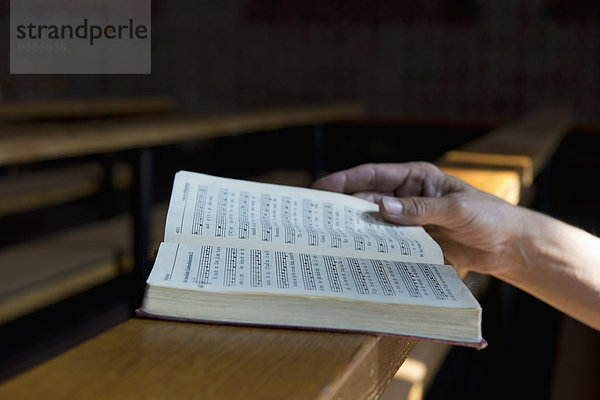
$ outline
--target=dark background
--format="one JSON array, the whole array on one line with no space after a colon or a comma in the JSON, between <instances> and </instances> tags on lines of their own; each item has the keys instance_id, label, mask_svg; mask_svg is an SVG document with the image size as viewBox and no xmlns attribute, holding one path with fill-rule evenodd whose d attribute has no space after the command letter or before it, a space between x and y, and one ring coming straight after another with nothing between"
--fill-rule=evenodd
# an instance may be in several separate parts
<instances>
[{"instance_id":1,"label":"dark background","mask_svg":"<svg viewBox=\"0 0 600 400\"><path fill-rule=\"evenodd\" d=\"M0 97L9 100L107 94L132 95L155 93L174 95L184 109L204 111L339 99L359 100L367 104L371 116L379 118L444 119L463 121L496 121L513 117L545 102L564 102L576 107L581 124L599 124L600 91L600 3L592 0L559 0L533 1L511 0L492 2L473 0L436 0L421 2L402 0L287 0L243 0L193 1L174 0L152 2L152 74L148 76L125 75L71 76L9 76L7 59L0 64ZM9 24L9 1L2 1L0 25L7 31Z\"/></svg>"}]
</instances>

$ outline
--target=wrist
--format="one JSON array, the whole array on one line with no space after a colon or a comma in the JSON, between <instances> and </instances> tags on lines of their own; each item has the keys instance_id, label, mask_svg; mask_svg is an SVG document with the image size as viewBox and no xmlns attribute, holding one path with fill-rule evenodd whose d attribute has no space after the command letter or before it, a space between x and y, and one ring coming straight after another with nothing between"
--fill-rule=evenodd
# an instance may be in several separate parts
<instances>
[{"instance_id":1,"label":"wrist","mask_svg":"<svg viewBox=\"0 0 600 400\"><path fill-rule=\"evenodd\" d=\"M600 329L600 273L598 269L598 260L600 260L600 239L582 230L550 217L530 210L524 210L521 233L513 246L515 258L503 269L499 269L495 276L523 290L596 329Z\"/></svg>"},{"instance_id":2,"label":"wrist","mask_svg":"<svg viewBox=\"0 0 600 400\"><path fill-rule=\"evenodd\" d=\"M538 212L520 207L517 207L519 211L517 216L519 223L514 235L510 238L507 253L512 255L505 264L494 276L519 286L520 282L525 282L536 287L538 282L544 282L545 275L551 273L566 277L574 274L577 266L594 264L600 255L598 249L599 239L580 229ZM560 290L560 281L555 281L558 285L555 289Z\"/></svg>"},{"instance_id":3,"label":"wrist","mask_svg":"<svg viewBox=\"0 0 600 400\"><path fill-rule=\"evenodd\" d=\"M517 206L512 206L512 212L506 216L510 221L506 239L502 248L502 257L500 257L497 267L493 270L492 275L502 280L510 282L518 281L519 277L527 273L533 269L538 260L540 249L546 247L544 243L543 233L546 228L545 216L529 209Z\"/></svg>"}]
</instances>

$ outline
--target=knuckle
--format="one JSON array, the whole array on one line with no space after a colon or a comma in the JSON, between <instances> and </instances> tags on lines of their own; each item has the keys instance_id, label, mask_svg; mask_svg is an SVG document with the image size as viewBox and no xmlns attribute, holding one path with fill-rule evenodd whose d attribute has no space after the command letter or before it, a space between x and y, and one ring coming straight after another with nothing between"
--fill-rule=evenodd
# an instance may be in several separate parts
<instances>
[{"instance_id":1,"label":"knuckle","mask_svg":"<svg viewBox=\"0 0 600 400\"><path fill-rule=\"evenodd\" d=\"M464 193L453 193L448 195L451 216L457 226L463 226L471 224L476 218L478 213L477 206L471 197Z\"/></svg>"},{"instance_id":2,"label":"knuckle","mask_svg":"<svg viewBox=\"0 0 600 400\"><path fill-rule=\"evenodd\" d=\"M366 177L367 187L372 188L370 187L374 187L376 178L376 165L373 163L367 163L362 165L366 172Z\"/></svg>"},{"instance_id":3,"label":"knuckle","mask_svg":"<svg viewBox=\"0 0 600 400\"><path fill-rule=\"evenodd\" d=\"M417 216L422 216L427 215L427 214L429 210L428 204L424 199L420 198L409 198L410 210L412 215Z\"/></svg>"},{"instance_id":4,"label":"knuckle","mask_svg":"<svg viewBox=\"0 0 600 400\"><path fill-rule=\"evenodd\" d=\"M450 202L452 210L460 214L462 214L468 211L472 208L471 202L468 196L467 197L464 193L457 192L447 195Z\"/></svg>"},{"instance_id":5,"label":"knuckle","mask_svg":"<svg viewBox=\"0 0 600 400\"><path fill-rule=\"evenodd\" d=\"M416 161L416 166L420 169L429 174L434 174L439 172L440 171L438 167L432 163L425 161L418 161L417 163Z\"/></svg>"}]
</instances>

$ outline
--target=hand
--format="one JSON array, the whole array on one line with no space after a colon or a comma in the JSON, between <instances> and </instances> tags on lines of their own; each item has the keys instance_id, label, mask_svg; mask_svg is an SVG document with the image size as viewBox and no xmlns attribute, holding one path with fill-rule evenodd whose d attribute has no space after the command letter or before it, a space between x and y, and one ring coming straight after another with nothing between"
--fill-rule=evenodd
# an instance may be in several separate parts
<instances>
[{"instance_id":1,"label":"hand","mask_svg":"<svg viewBox=\"0 0 600 400\"><path fill-rule=\"evenodd\" d=\"M366 164L326 176L313 183L312 188L348 193L380 204L380 211L383 217L390 222L402 225L422 225L441 246L446 257L453 265L483 273L498 274L509 267L523 262L518 241L523 229L523 214L529 211L514 206L492 195L478 190L464 182L445 173L432 164L421 162L399 164Z\"/></svg>"},{"instance_id":2,"label":"hand","mask_svg":"<svg viewBox=\"0 0 600 400\"><path fill-rule=\"evenodd\" d=\"M446 174L431 164L419 162L400 164L368 164L335 173L320 179L313 184L314 188L323 189L352 194L379 203L382 216L388 221L399 224L424 226L441 246L447 259L455 266L493 275L526 291L551 305L600 331L600 239L580 229L540 213L510 204L492 195L480 191L460 180Z\"/></svg>"}]
</instances>

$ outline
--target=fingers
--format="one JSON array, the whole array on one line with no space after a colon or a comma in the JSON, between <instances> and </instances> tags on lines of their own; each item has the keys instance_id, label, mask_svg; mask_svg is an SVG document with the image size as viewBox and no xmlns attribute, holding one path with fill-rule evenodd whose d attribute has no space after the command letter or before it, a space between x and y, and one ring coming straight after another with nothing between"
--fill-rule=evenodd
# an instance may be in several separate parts
<instances>
[{"instance_id":1,"label":"fingers","mask_svg":"<svg viewBox=\"0 0 600 400\"><path fill-rule=\"evenodd\" d=\"M385 197L380 200L380 212L384 219L396 224L405 225L435 225L450 228L456 217L454 204L446 197L437 198L427 197L409 197L403 198Z\"/></svg>"},{"instance_id":2,"label":"fingers","mask_svg":"<svg viewBox=\"0 0 600 400\"><path fill-rule=\"evenodd\" d=\"M458 180L444 173L432 164L421 162L393 164L365 164L328 175L314 182L312 186L314 188L346 193L369 192L392 193L397 196L431 196L438 197L452 190L459 190L461 186Z\"/></svg>"},{"instance_id":3,"label":"fingers","mask_svg":"<svg viewBox=\"0 0 600 400\"><path fill-rule=\"evenodd\" d=\"M325 176L313 182L311 186L312 188L316 189L332 191L342 193L351 193L346 190L346 186L347 178L346 171L340 171Z\"/></svg>"},{"instance_id":4,"label":"fingers","mask_svg":"<svg viewBox=\"0 0 600 400\"><path fill-rule=\"evenodd\" d=\"M394 192L398 186L405 180L410 171L406 164L364 164L359 166L337 172L317 180L313 185L314 188L321 188L346 193L353 193L366 191L389 192Z\"/></svg>"},{"instance_id":5,"label":"fingers","mask_svg":"<svg viewBox=\"0 0 600 400\"><path fill-rule=\"evenodd\" d=\"M362 199L375 203L380 203L381 200L385 197L395 196L392 192L387 193L375 192L358 192L353 194L355 196Z\"/></svg>"}]
</instances>

